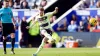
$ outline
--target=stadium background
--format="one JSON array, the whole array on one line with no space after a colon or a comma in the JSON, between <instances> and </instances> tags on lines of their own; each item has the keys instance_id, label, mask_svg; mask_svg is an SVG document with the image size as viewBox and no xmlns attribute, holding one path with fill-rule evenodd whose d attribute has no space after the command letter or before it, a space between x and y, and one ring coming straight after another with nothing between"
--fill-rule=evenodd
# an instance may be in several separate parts
<instances>
[{"instance_id":1,"label":"stadium background","mask_svg":"<svg viewBox=\"0 0 100 56\"><path fill-rule=\"evenodd\" d=\"M70 7L67 8L69 9L65 14L66 14L66 15L62 17L59 16L63 14L61 14L60 12L63 10L63 8L61 11L61 7L60 10L59 14L60 13L60 14L57 15L58 18L55 23L52 24L54 30L57 31L57 27L59 26L63 27L63 23L61 22L65 22L63 21L67 20L67 24L70 24L71 18L73 14L77 16L77 22L76 22L79 26L79 21L84 20L82 19L87 19L88 15L89 16L95 17L96 15L100 15L100 10L98 8L90 9L75 10L75 8L79 7L78 6L74 8L74 7L71 8L70 6L71 9L68 8ZM65 37L69 37L70 36L74 38L75 40L78 39L82 39L83 41L81 45L81 46L85 47L83 46L88 47L96 47L96 46L98 42L100 37L99 33L91 32L80 32L82 33L78 32L72 33L73 32L69 32L65 31L67 32L63 31L65 32L60 31L62 32L57 32L62 39L63 35ZM31 16L35 16L38 12L37 10L33 9L34 10L30 9L13 9L13 13L15 18L19 17L21 20L24 16L28 19L26 20L29 21ZM19 42L21 37L20 34L20 29L19 27L17 31L16 29L16 42L15 47L18 48L19 46ZM8 41L7 47L10 48L11 47L9 42ZM0 44L1 49L3 47L1 41ZM71 10L70 11L67 15L66 13L69 11L69 10ZM47 12L50 10L48 9L45 11ZM35 45L36 44L36 40L35 42L34 40L35 44L32 45ZM39 43L42 41L40 39ZM62 0L63 2L66 0ZM52 6L52 9L50 11L54 8ZM81 2L82 2L84 1L79 1ZM77 1L78 3L78 0L76 0ZM71 0L70 2L72 3ZM57 6L59 7L61 6ZM39 39L41 38L37 38ZM59 1L60 3L60 0Z\"/></svg>"}]
</instances>

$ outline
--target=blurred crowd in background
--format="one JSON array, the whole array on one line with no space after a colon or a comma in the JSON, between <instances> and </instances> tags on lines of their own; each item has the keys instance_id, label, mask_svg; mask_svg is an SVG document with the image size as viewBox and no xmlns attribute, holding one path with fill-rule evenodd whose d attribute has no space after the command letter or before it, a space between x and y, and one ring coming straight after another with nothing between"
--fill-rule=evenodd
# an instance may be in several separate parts
<instances>
[{"instance_id":1,"label":"blurred crowd in background","mask_svg":"<svg viewBox=\"0 0 100 56\"><path fill-rule=\"evenodd\" d=\"M100 15L95 15L95 17L94 17L90 15L86 17L84 16L83 16L79 19L83 19L79 21L78 18L79 20L78 16L73 14L71 18L70 17L71 21L69 23L68 21L70 20L65 20L63 24L63 26L58 26L57 31L61 31L74 32L100 32ZM100 0L83 0L84 2L76 9L83 10L87 8L100 8ZM97 21L97 23L94 27L89 24L89 20L92 18L95 18Z\"/></svg>"},{"instance_id":2,"label":"blurred crowd in background","mask_svg":"<svg viewBox=\"0 0 100 56\"><path fill-rule=\"evenodd\" d=\"M89 20L94 17L88 16L87 18L83 16L83 17L79 19L83 19L79 21L78 20L77 16L73 14L70 22L69 22L66 20L64 21L63 26L59 26L57 29L57 31L62 31L71 32L100 32L100 18L97 14L94 18L97 20L97 24L95 26L91 26L89 23ZM97 30L98 31L96 31L96 30Z\"/></svg>"},{"instance_id":3,"label":"blurred crowd in background","mask_svg":"<svg viewBox=\"0 0 100 56\"><path fill-rule=\"evenodd\" d=\"M87 0L83 2L79 7L79 9L92 8L100 8L100 0Z\"/></svg>"},{"instance_id":4,"label":"blurred crowd in background","mask_svg":"<svg viewBox=\"0 0 100 56\"><path fill-rule=\"evenodd\" d=\"M44 7L45 5L46 7L47 1L48 0L10 0L9 5L10 8L15 9L36 9L40 6ZM1 8L3 4L2 1L4 0L1 0L0 3L0 8Z\"/></svg>"}]
</instances>

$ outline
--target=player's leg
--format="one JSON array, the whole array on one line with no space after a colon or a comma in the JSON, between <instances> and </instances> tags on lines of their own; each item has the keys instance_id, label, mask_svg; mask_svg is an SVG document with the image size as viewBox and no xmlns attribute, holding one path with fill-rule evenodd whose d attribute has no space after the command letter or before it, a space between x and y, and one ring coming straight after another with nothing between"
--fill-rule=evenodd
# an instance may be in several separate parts
<instances>
[{"instance_id":1,"label":"player's leg","mask_svg":"<svg viewBox=\"0 0 100 56\"><path fill-rule=\"evenodd\" d=\"M15 39L15 33L11 33L11 46L12 44L11 53L14 54L15 54L14 51Z\"/></svg>"},{"instance_id":2,"label":"player's leg","mask_svg":"<svg viewBox=\"0 0 100 56\"><path fill-rule=\"evenodd\" d=\"M8 26L10 26L9 32L11 37L11 43L12 47L11 50L11 54L15 54L14 51L15 39L15 30L13 24L12 23Z\"/></svg>"},{"instance_id":3,"label":"player's leg","mask_svg":"<svg viewBox=\"0 0 100 56\"><path fill-rule=\"evenodd\" d=\"M8 32L7 28L7 24L2 23L2 32L3 42L4 54L6 54L6 44Z\"/></svg>"},{"instance_id":4,"label":"player's leg","mask_svg":"<svg viewBox=\"0 0 100 56\"><path fill-rule=\"evenodd\" d=\"M45 36L44 37L41 43L41 44L35 54L33 54L33 56L37 56L37 55L42 49L45 44L48 40L48 39L52 40L52 39L51 35L47 33L47 31L43 29L44 30L39 30L41 31L41 35Z\"/></svg>"},{"instance_id":5,"label":"player's leg","mask_svg":"<svg viewBox=\"0 0 100 56\"><path fill-rule=\"evenodd\" d=\"M50 31L46 30L41 30L41 34L50 40L53 40L52 36L50 35Z\"/></svg>"},{"instance_id":6,"label":"player's leg","mask_svg":"<svg viewBox=\"0 0 100 56\"><path fill-rule=\"evenodd\" d=\"M42 32L44 32L43 35L48 38L48 42L51 43L51 44L55 42L55 38L54 40L52 36L53 31L49 29L47 29Z\"/></svg>"},{"instance_id":7,"label":"player's leg","mask_svg":"<svg viewBox=\"0 0 100 56\"><path fill-rule=\"evenodd\" d=\"M3 42L4 54L6 54L6 42L7 38L3 36Z\"/></svg>"},{"instance_id":8,"label":"player's leg","mask_svg":"<svg viewBox=\"0 0 100 56\"><path fill-rule=\"evenodd\" d=\"M35 54L37 55L43 48L48 39L46 37L44 38L43 39L40 46L39 47Z\"/></svg>"}]
</instances>

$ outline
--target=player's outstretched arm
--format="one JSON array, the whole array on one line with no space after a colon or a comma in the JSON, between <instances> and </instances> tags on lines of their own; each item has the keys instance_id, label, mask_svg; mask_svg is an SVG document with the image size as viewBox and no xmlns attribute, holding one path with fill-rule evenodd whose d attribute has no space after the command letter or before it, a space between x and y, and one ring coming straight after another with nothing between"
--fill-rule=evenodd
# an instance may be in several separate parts
<instances>
[{"instance_id":1,"label":"player's outstretched arm","mask_svg":"<svg viewBox=\"0 0 100 56\"><path fill-rule=\"evenodd\" d=\"M58 12L58 7L55 7L55 11L54 9L53 14L59 13Z\"/></svg>"},{"instance_id":2,"label":"player's outstretched arm","mask_svg":"<svg viewBox=\"0 0 100 56\"><path fill-rule=\"evenodd\" d=\"M58 13L58 7L55 7L55 10L53 12L49 12L44 15L47 16L49 20L53 15Z\"/></svg>"}]
</instances>

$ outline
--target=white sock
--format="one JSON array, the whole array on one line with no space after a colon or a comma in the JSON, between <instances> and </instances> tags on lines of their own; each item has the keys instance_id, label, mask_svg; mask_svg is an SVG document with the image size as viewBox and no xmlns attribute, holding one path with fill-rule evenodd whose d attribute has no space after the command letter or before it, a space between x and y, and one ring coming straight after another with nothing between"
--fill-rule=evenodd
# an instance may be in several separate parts
<instances>
[{"instance_id":1,"label":"white sock","mask_svg":"<svg viewBox=\"0 0 100 56\"><path fill-rule=\"evenodd\" d=\"M42 50L44 45L45 45L44 41L46 40L44 39L43 39L41 44L35 54L37 54Z\"/></svg>"}]
</instances>

